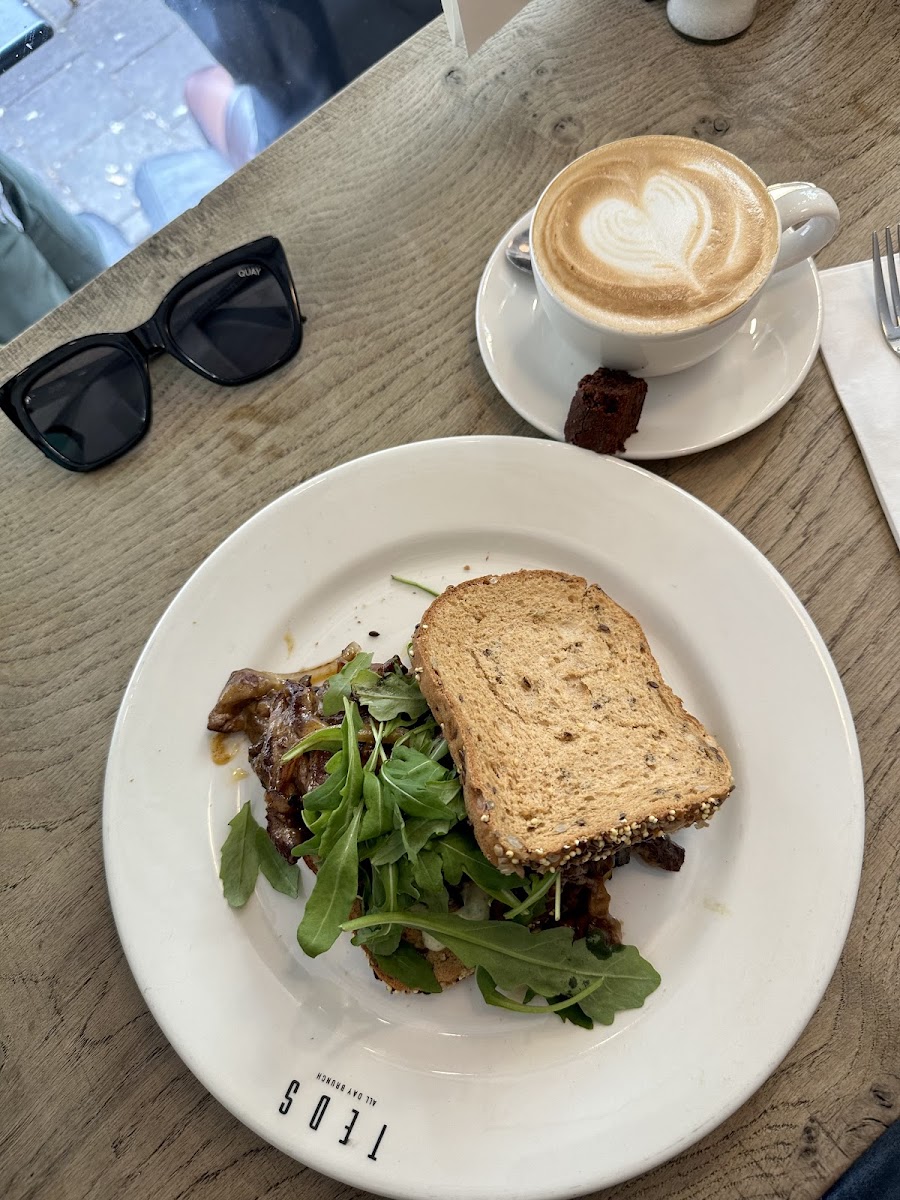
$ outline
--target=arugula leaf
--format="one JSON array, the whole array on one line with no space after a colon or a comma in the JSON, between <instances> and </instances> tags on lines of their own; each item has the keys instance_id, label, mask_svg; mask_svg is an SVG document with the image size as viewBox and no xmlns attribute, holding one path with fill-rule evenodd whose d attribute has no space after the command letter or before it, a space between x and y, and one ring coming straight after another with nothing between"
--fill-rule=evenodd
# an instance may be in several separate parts
<instances>
[{"instance_id":1,"label":"arugula leaf","mask_svg":"<svg viewBox=\"0 0 900 1200\"><path fill-rule=\"evenodd\" d=\"M263 827L256 825L256 834L259 868L272 887L276 890L292 898L298 898L300 883L300 873L298 866L288 863L277 850Z\"/></svg>"},{"instance_id":2,"label":"arugula leaf","mask_svg":"<svg viewBox=\"0 0 900 1200\"><path fill-rule=\"evenodd\" d=\"M398 897L398 870L395 863L381 868L372 868L372 903L374 912L380 909L391 911L397 907ZM392 955L400 943L403 929L397 925L387 925L357 932L353 939L355 945L366 944L376 955Z\"/></svg>"},{"instance_id":3,"label":"arugula leaf","mask_svg":"<svg viewBox=\"0 0 900 1200\"><path fill-rule=\"evenodd\" d=\"M409 716L399 715L383 723L384 737L386 741L399 730L404 730L404 735L410 732L410 727L414 725L415 721Z\"/></svg>"},{"instance_id":4,"label":"arugula leaf","mask_svg":"<svg viewBox=\"0 0 900 1200\"><path fill-rule=\"evenodd\" d=\"M504 875L487 860L479 848L472 832L463 826L459 826L442 839L437 847L443 860L445 877L450 884L457 885L464 874L485 891L492 895L523 886L523 882L517 875Z\"/></svg>"},{"instance_id":5,"label":"arugula leaf","mask_svg":"<svg viewBox=\"0 0 900 1200\"><path fill-rule=\"evenodd\" d=\"M341 792L342 798L350 804L356 804L363 794L363 772L357 734L361 727L362 723L357 706L345 697L343 701L345 716L341 728L343 743L342 749L347 766L347 776Z\"/></svg>"},{"instance_id":6,"label":"arugula leaf","mask_svg":"<svg viewBox=\"0 0 900 1200\"><path fill-rule=\"evenodd\" d=\"M409 859L403 858L397 863L398 873L398 897L401 899L405 897L412 903L418 902L420 898L419 890L414 880L413 865Z\"/></svg>"},{"instance_id":7,"label":"arugula leaf","mask_svg":"<svg viewBox=\"0 0 900 1200\"><path fill-rule=\"evenodd\" d=\"M657 988L661 981L660 976L650 964L641 957L637 949L632 946L613 947L607 959L597 959L598 969L606 974L606 986L579 1001L579 1005L587 1017L606 1026L613 1023L616 1012L629 1008L641 1007L645 998Z\"/></svg>"},{"instance_id":8,"label":"arugula leaf","mask_svg":"<svg viewBox=\"0 0 900 1200\"><path fill-rule=\"evenodd\" d=\"M397 899L397 869L396 864L390 864L374 871L374 876L380 886L380 894L377 902L377 906L391 912L395 908Z\"/></svg>"},{"instance_id":9,"label":"arugula leaf","mask_svg":"<svg viewBox=\"0 0 900 1200\"><path fill-rule=\"evenodd\" d=\"M448 807L455 812L450 803L451 792L443 786L451 781L450 772L441 767L428 757L404 745L396 745L389 760L381 767L381 778L398 807L409 816L430 819L439 819L448 815ZM441 785L438 789L430 788L431 784ZM458 779L453 794L458 794Z\"/></svg>"},{"instance_id":10,"label":"arugula leaf","mask_svg":"<svg viewBox=\"0 0 900 1200\"><path fill-rule=\"evenodd\" d=\"M430 799L436 799L456 811L454 803L461 794L462 789L458 777L444 780L430 780L426 786L427 794ZM426 755L427 761L434 761Z\"/></svg>"},{"instance_id":11,"label":"arugula leaf","mask_svg":"<svg viewBox=\"0 0 900 1200\"><path fill-rule=\"evenodd\" d=\"M337 939L357 897L359 868L357 848L357 839L363 808L360 804L345 830L331 851L321 863L301 921L297 930L297 940L302 950L312 958L330 949Z\"/></svg>"},{"instance_id":12,"label":"arugula leaf","mask_svg":"<svg viewBox=\"0 0 900 1200\"><path fill-rule=\"evenodd\" d=\"M593 1020L585 1013L579 1004L570 1003L561 1009L555 1010L557 1016L563 1023L570 1022L578 1027L590 1030L594 1028ZM565 998L561 997L550 997L551 1004Z\"/></svg>"},{"instance_id":13,"label":"arugula leaf","mask_svg":"<svg viewBox=\"0 0 900 1200\"><path fill-rule=\"evenodd\" d=\"M483 998L490 1005L518 1012L540 1015L555 1013L561 1015L573 1006L577 1007L581 1000L603 986L604 980L596 980L574 996L563 996L548 1000L547 1004L533 1004L526 1001L517 1002L502 994L484 968L478 967L476 971L476 981ZM593 1021L587 1027L593 1029ZM575 1019L575 1024L582 1023Z\"/></svg>"},{"instance_id":14,"label":"arugula leaf","mask_svg":"<svg viewBox=\"0 0 900 1200\"><path fill-rule=\"evenodd\" d=\"M377 722L371 726L375 733L374 742L371 751L364 767L364 770L371 773L375 772L378 766L380 756L383 754L382 747L386 725L381 722Z\"/></svg>"},{"instance_id":15,"label":"arugula leaf","mask_svg":"<svg viewBox=\"0 0 900 1200\"><path fill-rule=\"evenodd\" d=\"M345 833L350 824L354 814L351 802L342 799L340 806L331 814L320 835L317 848L313 851L323 861L329 856ZM311 852L307 844L307 853ZM362 813L362 805L359 809Z\"/></svg>"},{"instance_id":16,"label":"arugula leaf","mask_svg":"<svg viewBox=\"0 0 900 1200\"><path fill-rule=\"evenodd\" d=\"M434 849L424 849L417 857L414 867L413 876L421 892L430 893L443 889L443 883L442 864L440 855Z\"/></svg>"},{"instance_id":17,"label":"arugula leaf","mask_svg":"<svg viewBox=\"0 0 900 1200\"><path fill-rule=\"evenodd\" d=\"M389 862L396 862L405 855L414 861L422 848L433 838L441 838L450 828L454 821L453 817L432 820L414 819L406 822L402 828L396 830L388 837L378 843L370 856L373 865L382 865Z\"/></svg>"},{"instance_id":18,"label":"arugula leaf","mask_svg":"<svg viewBox=\"0 0 900 1200\"><path fill-rule=\"evenodd\" d=\"M426 993L440 993L442 989L435 976L434 971L424 954L418 951L407 942L401 942L396 951L388 956L375 955L379 968L389 975L407 986Z\"/></svg>"},{"instance_id":19,"label":"arugula leaf","mask_svg":"<svg viewBox=\"0 0 900 1200\"><path fill-rule=\"evenodd\" d=\"M322 695L322 711L327 716L335 715L341 711L344 699L350 697L352 686L356 683L371 685L378 681L378 676L369 669L373 658L371 653L359 652L337 673L329 677L326 688Z\"/></svg>"},{"instance_id":20,"label":"arugula leaf","mask_svg":"<svg viewBox=\"0 0 900 1200\"><path fill-rule=\"evenodd\" d=\"M391 925L383 928L377 927L371 930L358 931L352 940L355 946L366 945L375 955L390 955L394 953L402 940L402 929L398 926Z\"/></svg>"},{"instance_id":21,"label":"arugula leaf","mask_svg":"<svg viewBox=\"0 0 900 1200\"><path fill-rule=\"evenodd\" d=\"M444 886L440 886L438 889L427 891L423 889L420 894L420 900L429 912L433 912L439 914L447 914L449 911L449 894Z\"/></svg>"},{"instance_id":22,"label":"arugula leaf","mask_svg":"<svg viewBox=\"0 0 900 1200\"><path fill-rule=\"evenodd\" d=\"M403 744L429 757L437 759L431 752L434 740L432 729L437 726L419 725L410 730Z\"/></svg>"},{"instance_id":23,"label":"arugula leaf","mask_svg":"<svg viewBox=\"0 0 900 1200\"><path fill-rule=\"evenodd\" d=\"M358 807L362 813L361 802L363 791L363 774L357 736L361 721L357 706L345 698L343 702L345 710L345 717L341 727L344 737L343 761L345 774L340 790L341 800L320 836L316 851L321 859L325 860L343 836ZM339 778L340 773L336 773L332 778Z\"/></svg>"},{"instance_id":24,"label":"arugula leaf","mask_svg":"<svg viewBox=\"0 0 900 1200\"><path fill-rule=\"evenodd\" d=\"M599 959L605 959L610 957L616 950L616 946L608 941L602 932L596 931L589 932L585 940L588 949Z\"/></svg>"},{"instance_id":25,"label":"arugula leaf","mask_svg":"<svg viewBox=\"0 0 900 1200\"><path fill-rule=\"evenodd\" d=\"M617 1011L639 1007L661 981L656 971L632 946L615 948L605 959L594 955L583 940L572 941L572 930L562 926L535 932L514 922L488 921L468 921L454 914L399 912L366 916L344 923L344 929L358 929L374 922L399 924L431 933L469 967L484 968L498 989L512 992L527 986L543 997L574 996L589 989L578 1001L586 1015L604 1024L611 1024Z\"/></svg>"},{"instance_id":26,"label":"arugula leaf","mask_svg":"<svg viewBox=\"0 0 900 1200\"><path fill-rule=\"evenodd\" d=\"M430 749L425 751L429 757L436 761L439 761L448 755L449 751L448 743L444 737L439 737L434 739Z\"/></svg>"},{"instance_id":27,"label":"arugula leaf","mask_svg":"<svg viewBox=\"0 0 900 1200\"><path fill-rule=\"evenodd\" d=\"M307 839L301 844L294 847L291 852L293 857L297 858L312 854L319 854L321 838L331 819L331 812L327 811L319 813L304 809L302 815L303 821L313 836Z\"/></svg>"},{"instance_id":28,"label":"arugula leaf","mask_svg":"<svg viewBox=\"0 0 900 1200\"><path fill-rule=\"evenodd\" d=\"M327 779L322 784L306 793L303 799L304 811L320 811L331 810L339 807L342 798L341 794L346 777L346 770L343 751L338 751L326 764Z\"/></svg>"},{"instance_id":29,"label":"arugula leaf","mask_svg":"<svg viewBox=\"0 0 900 1200\"><path fill-rule=\"evenodd\" d=\"M515 919L528 912L541 899L548 893L555 884L557 872L550 872L542 876L534 875L530 881L531 885L527 896L518 904L503 914L505 919Z\"/></svg>"},{"instance_id":30,"label":"arugula leaf","mask_svg":"<svg viewBox=\"0 0 900 1200\"><path fill-rule=\"evenodd\" d=\"M363 796L365 801L366 811L360 830L360 841L366 841L378 837L391 831L393 827L393 807L382 786L380 778L374 773L363 771Z\"/></svg>"},{"instance_id":31,"label":"arugula leaf","mask_svg":"<svg viewBox=\"0 0 900 1200\"><path fill-rule=\"evenodd\" d=\"M391 577L392 580L423 591L437 598L440 593L422 584L412 580L392 574Z\"/></svg>"},{"instance_id":32,"label":"arugula leaf","mask_svg":"<svg viewBox=\"0 0 900 1200\"><path fill-rule=\"evenodd\" d=\"M488 974L481 967L476 970L476 981L483 997L488 1004L521 1012L541 1014L554 1013L563 1023L570 1022L578 1027L590 1030L594 1028L594 1021L586 1015L574 997L560 996L549 997L547 1005L534 1005L530 1003L535 994L530 988L526 990L521 1002L517 1004L499 992Z\"/></svg>"},{"instance_id":33,"label":"arugula leaf","mask_svg":"<svg viewBox=\"0 0 900 1200\"><path fill-rule=\"evenodd\" d=\"M424 715L428 710L427 704L413 675L402 675L399 671L393 671L380 680L375 676L375 683L359 677L353 684L353 691L360 703L366 706L370 715L375 719L383 721L390 720L405 712L409 717L415 719Z\"/></svg>"},{"instance_id":34,"label":"arugula leaf","mask_svg":"<svg viewBox=\"0 0 900 1200\"><path fill-rule=\"evenodd\" d=\"M222 882L224 896L231 907L242 907L254 891L259 871L259 846L257 834L261 827L254 821L248 800L229 823L230 832L222 846L219 876Z\"/></svg>"},{"instance_id":35,"label":"arugula leaf","mask_svg":"<svg viewBox=\"0 0 900 1200\"><path fill-rule=\"evenodd\" d=\"M304 753L313 750L340 750L342 746L342 736L341 727L332 725L323 727L313 731L297 743L282 756L281 761L283 763L290 761Z\"/></svg>"}]
</instances>

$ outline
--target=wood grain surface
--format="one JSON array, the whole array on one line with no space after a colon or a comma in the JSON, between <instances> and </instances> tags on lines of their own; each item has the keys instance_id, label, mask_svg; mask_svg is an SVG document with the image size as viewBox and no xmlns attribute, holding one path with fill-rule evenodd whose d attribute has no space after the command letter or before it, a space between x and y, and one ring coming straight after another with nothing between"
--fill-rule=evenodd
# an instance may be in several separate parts
<instances>
[{"instance_id":1,"label":"wood grain surface","mask_svg":"<svg viewBox=\"0 0 900 1200\"><path fill-rule=\"evenodd\" d=\"M900 14L894 0L764 0L750 31L733 43L710 46L683 41L667 24L662 0L536 0L471 61L451 47L443 23L433 24L165 230L0 354L0 380L70 336L137 325L187 269L260 233L275 232L285 243L308 324L300 358L271 379L233 391L207 385L170 360L153 364L155 427L137 450L110 468L82 477L57 469L2 421L0 675L2 679L0 864L0 1194L10 1200L348 1199L358 1194L281 1155L235 1121L197 1082L167 1044L132 982L109 912L101 854L101 779L116 709L138 653L171 598L208 552L263 504L317 471L378 448L437 435L530 432L493 389L477 352L473 314L478 275L498 236L564 162L607 138L645 132L692 134L736 151L769 180L811 179L831 189L843 211L843 230L819 261L826 266L864 258L871 229L900 218L900 131L896 116ZM664 1168L602 1195L620 1200L813 1200L895 1116L900 1106L900 973L898 969L900 561L858 451L820 361L793 401L760 429L720 449L655 467L724 514L772 560L806 604L835 658L856 718L867 782L868 841L858 906L842 961L815 1017L774 1077L716 1132Z\"/></svg>"}]
</instances>

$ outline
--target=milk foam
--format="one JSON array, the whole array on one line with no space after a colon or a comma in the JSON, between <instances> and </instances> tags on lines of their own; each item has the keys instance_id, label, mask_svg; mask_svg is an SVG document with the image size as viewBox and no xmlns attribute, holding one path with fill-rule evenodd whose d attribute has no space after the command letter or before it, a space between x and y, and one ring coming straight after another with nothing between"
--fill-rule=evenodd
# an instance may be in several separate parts
<instances>
[{"instance_id":1,"label":"milk foam","mask_svg":"<svg viewBox=\"0 0 900 1200\"><path fill-rule=\"evenodd\" d=\"M767 190L751 170L728 153L692 139L648 136L610 144L576 160L548 189L538 207L532 232L533 253L545 282L560 298L585 316L627 331L666 331L698 327L725 316L753 294L768 276L778 248L778 217Z\"/></svg>"},{"instance_id":2,"label":"milk foam","mask_svg":"<svg viewBox=\"0 0 900 1200\"><path fill-rule=\"evenodd\" d=\"M605 199L588 209L580 224L580 234L586 250L602 263L626 274L651 277L698 288L702 287L694 275L694 264L708 244L713 224L713 215L710 197L686 180L664 171L647 180L637 204L615 197Z\"/></svg>"}]
</instances>

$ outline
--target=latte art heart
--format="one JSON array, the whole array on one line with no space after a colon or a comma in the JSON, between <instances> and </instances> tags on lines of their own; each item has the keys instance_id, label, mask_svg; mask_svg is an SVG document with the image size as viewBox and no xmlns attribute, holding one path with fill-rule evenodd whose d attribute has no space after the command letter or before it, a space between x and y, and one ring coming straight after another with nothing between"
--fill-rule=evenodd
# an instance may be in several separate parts
<instances>
[{"instance_id":1,"label":"latte art heart","mask_svg":"<svg viewBox=\"0 0 900 1200\"><path fill-rule=\"evenodd\" d=\"M652 177L646 184L638 204L612 197L601 201L587 212L581 223L581 236L588 251L610 267L629 275L651 277L696 288L701 286L694 273L694 265L708 244L713 221L709 198L687 181L666 172Z\"/></svg>"},{"instance_id":2,"label":"latte art heart","mask_svg":"<svg viewBox=\"0 0 900 1200\"><path fill-rule=\"evenodd\" d=\"M540 279L565 305L588 320L627 333L687 331L719 320L741 306L768 279L779 248L778 214L764 184L744 163L717 147L689 138L648 135L605 145L577 159L550 184L538 204L532 226L532 254Z\"/></svg>"}]
</instances>

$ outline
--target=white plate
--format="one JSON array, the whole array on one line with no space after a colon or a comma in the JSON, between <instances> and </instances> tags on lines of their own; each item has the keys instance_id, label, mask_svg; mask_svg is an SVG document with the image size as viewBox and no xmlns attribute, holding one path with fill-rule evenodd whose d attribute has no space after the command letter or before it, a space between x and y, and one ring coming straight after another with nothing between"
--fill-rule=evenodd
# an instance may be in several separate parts
<instances>
[{"instance_id":1,"label":"white plate","mask_svg":"<svg viewBox=\"0 0 900 1200\"><path fill-rule=\"evenodd\" d=\"M139 660L121 707L109 754L103 816L106 879L121 940L142 994L169 1040L196 1076L240 1120L284 1151L358 1188L413 1199L520 1200L569 1196L618 1182L676 1154L722 1121L759 1086L793 1044L819 1002L837 961L853 908L860 868L863 825L862 777L852 722L838 676L810 619L779 575L729 524L689 495L634 466L554 442L511 438L471 438L411 444L352 462L305 483L264 509L224 542L188 581L164 615ZM429 598L389 580L391 571L439 587L473 575L539 565L580 573L606 588L642 621L668 680L729 750L739 787L707 830L683 834L688 856L682 873L671 877L636 863L617 872L611 891L628 936L661 972L663 983L642 1008L592 1032L484 1007L471 980L441 996L391 997L346 938L315 962L303 958L293 937L301 907L262 884L244 912L228 910L216 871L227 822L246 797L263 814L259 784L211 763L205 719L230 671L242 665L285 670L320 661L353 638L382 655L401 650Z\"/></svg>"},{"instance_id":2,"label":"white plate","mask_svg":"<svg viewBox=\"0 0 900 1200\"><path fill-rule=\"evenodd\" d=\"M803 382L817 353L821 338L823 305L818 273L811 259L773 277L753 314L725 347L705 362L673 375L651 378L638 430L627 442L623 458L650 460L685 455L727 442L758 426L781 409ZM562 441L566 417L580 377L595 371L599 364L571 349L554 334L540 306L530 275L509 265L504 250L512 235L527 225L531 214L527 213L506 232L488 261L477 293L476 320L479 349L495 386L515 411L542 433Z\"/></svg>"}]
</instances>

